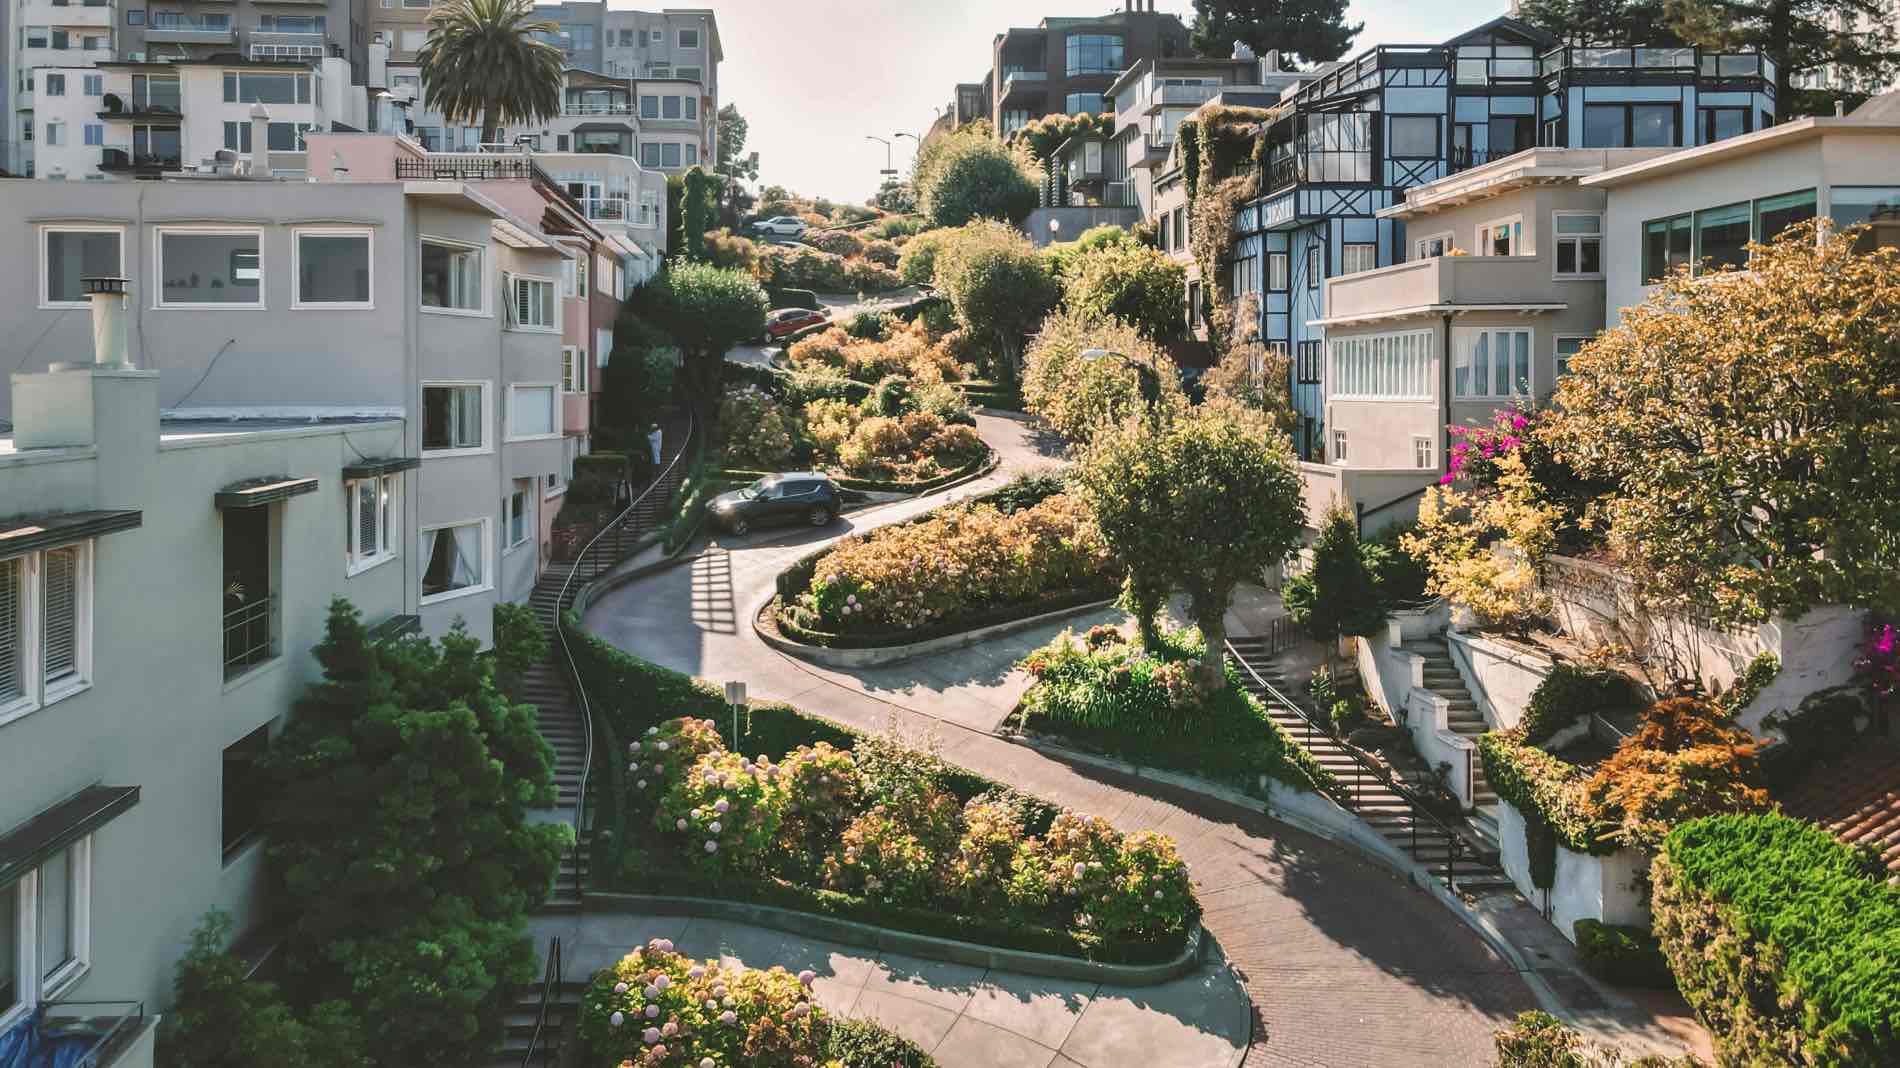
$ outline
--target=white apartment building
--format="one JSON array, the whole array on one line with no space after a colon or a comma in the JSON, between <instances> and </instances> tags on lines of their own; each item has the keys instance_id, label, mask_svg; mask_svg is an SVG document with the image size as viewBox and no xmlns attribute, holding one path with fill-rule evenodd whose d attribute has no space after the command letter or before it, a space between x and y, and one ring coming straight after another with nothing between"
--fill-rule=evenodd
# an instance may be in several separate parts
<instances>
[{"instance_id":1,"label":"white apartment building","mask_svg":"<svg viewBox=\"0 0 1900 1068\"><path fill-rule=\"evenodd\" d=\"M4 88L0 88L0 101L8 115L4 148L0 150L0 168L17 175L33 173L35 155L41 135L34 112L41 89L38 69L88 66L114 59L119 6L111 0L77 0L61 4L50 0L3 0L8 20L0 69L6 72Z\"/></svg>"}]
</instances>

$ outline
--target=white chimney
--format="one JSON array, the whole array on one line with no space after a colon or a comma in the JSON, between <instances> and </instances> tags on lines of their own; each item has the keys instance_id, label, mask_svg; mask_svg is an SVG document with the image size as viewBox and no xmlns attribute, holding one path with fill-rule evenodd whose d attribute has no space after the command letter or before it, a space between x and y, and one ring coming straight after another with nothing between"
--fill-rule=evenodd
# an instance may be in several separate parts
<instances>
[{"instance_id":1,"label":"white chimney","mask_svg":"<svg viewBox=\"0 0 1900 1068\"><path fill-rule=\"evenodd\" d=\"M250 173L252 177L263 179L271 178L270 159L268 146L269 110L262 102L256 102L250 110L250 117L252 140L251 164Z\"/></svg>"},{"instance_id":2,"label":"white chimney","mask_svg":"<svg viewBox=\"0 0 1900 1068\"><path fill-rule=\"evenodd\" d=\"M1243 41L1235 41L1231 58L1236 61L1249 62L1254 61L1255 53L1249 44Z\"/></svg>"},{"instance_id":3,"label":"white chimney","mask_svg":"<svg viewBox=\"0 0 1900 1068\"><path fill-rule=\"evenodd\" d=\"M1280 50L1274 49L1267 52L1261 61L1263 73L1278 73L1282 70L1281 61L1282 57Z\"/></svg>"},{"instance_id":4,"label":"white chimney","mask_svg":"<svg viewBox=\"0 0 1900 1068\"><path fill-rule=\"evenodd\" d=\"M125 307L127 279L115 277L90 277L82 279L91 307L95 364L102 367L128 369Z\"/></svg>"}]
</instances>

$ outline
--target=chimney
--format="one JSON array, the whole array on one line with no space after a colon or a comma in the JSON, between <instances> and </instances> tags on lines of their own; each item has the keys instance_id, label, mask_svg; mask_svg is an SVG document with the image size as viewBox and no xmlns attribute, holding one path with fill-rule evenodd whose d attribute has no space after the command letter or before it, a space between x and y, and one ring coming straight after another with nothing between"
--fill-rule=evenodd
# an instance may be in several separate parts
<instances>
[{"instance_id":1,"label":"chimney","mask_svg":"<svg viewBox=\"0 0 1900 1068\"><path fill-rule=\"evenodd\" d=\"M127 279L115 277L90 277L82 279L91 307L95 364L103 368L128 369L125 312Z\"/></svg>"},{"instance_id":2,"label":"chimney","mask_svg":"<svg viewBox=\"0 0 1900 1068\"><path fill-rule=\"evenodd\" d=\"M262 102L253 103L250 113L252 144L250 175L255 178L267 179L271 176L270 157L268 146L269 110Z\"/></svg>"},{"instance_id":3,"label":"chimney","mask_svg":"<svg viewBox=\"0 0 1900 1068\"><path fill-rule=\"evenodd\" d=\"M82 279L91 304L93 319L93 359L52 363L46 372L13 374L14 438L17 449L94 447L104 454L141 455L155 450L158 425L157 371L133 369L127 358L125 312L127 281L117 277L91 277Z\"/></svg>"},{"instance_id":4,"label":"chimney","mask_svg":"<svg viewBox=\"0 0 1900 1068\"><path fill-rule=\"evenodd\" d=\"M1282 71L1281 60L1281 50L1276 49L1267 51L1262 60L1262 69L1264 73L1278 73Z\"/></svg>"}]
</instances>

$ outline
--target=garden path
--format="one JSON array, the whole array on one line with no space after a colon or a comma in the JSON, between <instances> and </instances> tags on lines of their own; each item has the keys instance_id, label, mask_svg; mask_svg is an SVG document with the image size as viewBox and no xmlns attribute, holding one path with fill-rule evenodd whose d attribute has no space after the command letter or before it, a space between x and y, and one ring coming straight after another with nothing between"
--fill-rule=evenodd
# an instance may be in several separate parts
<instances>
[{"instance_id":1,"label":"garden path","mask_svg":"<svg viewBox=\"0 0 1900 1068\"><path fill-rule=\"evenodd\" d=\"M1209 930L1244 984L1253 1014L1247 1065L1409 1066L1489 1064L1491 1031L1536 1002L1514 968L1433 899L1352 851L1282 824L1261 813L1156 783L1055 759L990 734L1021 688L996 658L979 664L941 656L905 666L902 680L817 668L768 648L751 629L751 616L773 595L775 574L814 546L850 532L894 521L999 484L1022 470L1052 462L1056 452L1020 418L988 413L978 416L978 431L1003 458L995 474L943 493L853 514L843 527L715 540L680 566L659 571L603 595L590 607L585 624L602 637L649 660L712 680L744 679L753 698L781 700L858 728L876 731L894 724L912 736L934 736L945 759L1070 807L1104 816L1126 830L1153 829L1173 836L1192 869ZM1168 1047L1144 1056L1132 1046L1128 1065L1175 1066Z\"/></svg>"}]
</instances>

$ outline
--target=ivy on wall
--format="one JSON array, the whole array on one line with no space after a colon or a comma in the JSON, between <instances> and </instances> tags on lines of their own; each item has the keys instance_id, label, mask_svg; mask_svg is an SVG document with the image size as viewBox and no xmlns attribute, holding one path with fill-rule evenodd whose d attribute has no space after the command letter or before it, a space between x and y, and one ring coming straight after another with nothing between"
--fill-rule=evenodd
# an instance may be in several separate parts
<instances>
[{"instance_id":1,"label":"ivy on wall","mask_svg":"<svg viewBox=\"0 0 1900 1068\"><path fill-rule=\"evenodd\" d=\"M1234 301L1219 280L1227 277L1233 261L1234 221L1245 203L1261 194L1259 161L1264 142L1258 133L1272 113L1264 109L1241 107L1210 107L1181 123L1177 135L1190 221L1190 248L1200 271L1202 287L1209 305L1210 337L1217 351L1223 353L1233 339Z\"/></svg>"}]
</instances>

